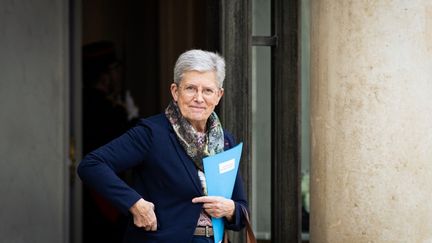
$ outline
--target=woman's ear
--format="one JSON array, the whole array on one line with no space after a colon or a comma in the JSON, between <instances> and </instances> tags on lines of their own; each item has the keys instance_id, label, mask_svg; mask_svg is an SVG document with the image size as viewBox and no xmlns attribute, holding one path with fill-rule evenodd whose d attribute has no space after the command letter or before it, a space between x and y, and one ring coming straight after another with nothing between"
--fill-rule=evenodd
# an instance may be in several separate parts
<instances>
[{"instance_id":1,"label":"woman's ear","mask_svg":"<svg viewBox=\"0 0 432 243\"><path fill-rule=\"evenodd\" d=\"M224 89L222 88L220 88L219 93L219 100L224 94Z\"/></svg>"},{"instance_id":2,"label":"woman's ear","mask_svg":"<svg viewBox=\"0 0 432 243\"><path fill-rule=\"evenodd\" d=\"M173 83L172 83L170 87L171 93L174 100L175 101L177 102L178 100L178 88L177 84Z\"/></svg>"},{"instance_id":3,"label":"woman's ear","mask_svg":"<svg viewBox=\"0 0 432 243\"><path fill-rule=\"evenodd\" d=\"M221 88L220 89L218 92L218 96L216 105L219 104L220 99L221 99L224 94L224 90L225 89Z\"/></svg>"}]
</instances>

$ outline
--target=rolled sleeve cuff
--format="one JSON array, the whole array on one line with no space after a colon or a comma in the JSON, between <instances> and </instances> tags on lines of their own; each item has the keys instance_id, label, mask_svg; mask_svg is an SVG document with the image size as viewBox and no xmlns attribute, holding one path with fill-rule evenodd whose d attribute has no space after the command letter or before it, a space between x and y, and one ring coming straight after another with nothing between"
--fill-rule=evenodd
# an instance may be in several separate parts
<instances>
[{"instance_id":1,"label":"rolled sleeve cuff","mask_svg":"<svg viewBox=\"0 0 432 243\"><path fill-rule=\"evenodd\" d=\"M132 193L127 199L123 201L121 206L120 207L122 213L126 215L130 213L129 209L139 200L143 197L142 196L136 192L134 193Z\"/></svg>"}]
</instances>

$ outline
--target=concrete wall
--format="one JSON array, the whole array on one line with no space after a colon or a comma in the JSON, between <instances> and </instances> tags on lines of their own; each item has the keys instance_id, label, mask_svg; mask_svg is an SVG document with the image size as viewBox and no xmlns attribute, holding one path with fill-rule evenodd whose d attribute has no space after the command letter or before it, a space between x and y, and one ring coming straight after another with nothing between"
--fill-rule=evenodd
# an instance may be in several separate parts
<instances>
[{"instance_id":1,"label":"concrete wall","mask_svg":"<svg viewBox=\"0 0 432 243\"><path fill-rule=\"evenodd\" d=\"M25 0L15 1L7 0L0 3L0 196L0 242L67 242L67 207L66 203L68 196L66 175L68 132L68 28L67 1L63 0L58 1L42 0L37 1Z\"/></svg>"},{"instance_id":2,"label":"concrete wall","mask_svg":"<svg viewBox=\"0 0 432 243\"><path fill-rule=\"evenodd\" d=\"M383 243L432 242L432 207L430 203L432 196L432 98L432 21L432 4L430 0L395 1L379 0L313 0L311 4L311 87L312 158L311 169L311 242L317 243L376 242Z\"/></svg>"}]
</instances>

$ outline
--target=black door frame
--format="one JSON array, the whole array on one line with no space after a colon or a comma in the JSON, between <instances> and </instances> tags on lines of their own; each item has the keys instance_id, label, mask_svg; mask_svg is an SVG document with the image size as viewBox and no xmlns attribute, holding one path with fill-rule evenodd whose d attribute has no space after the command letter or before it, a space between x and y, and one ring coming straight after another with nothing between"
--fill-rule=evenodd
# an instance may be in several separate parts
<instances>
[{"instance_id":1,"label":"black door frame","mask_svg":"<svg viewBox=\"0 0 432 243\"><path fill-rule=\"evenodd\" d=\"M272 126L273 149L272 155L272 241L277 242L301 242L301 176L299 123L300 119L300 101L299 48L299 17L300 5L299 0L274 0L273 12L274 28L274 34L277 38L277 44L272 49L274 74L273 83Z\"/></svg>"}]
</instances>

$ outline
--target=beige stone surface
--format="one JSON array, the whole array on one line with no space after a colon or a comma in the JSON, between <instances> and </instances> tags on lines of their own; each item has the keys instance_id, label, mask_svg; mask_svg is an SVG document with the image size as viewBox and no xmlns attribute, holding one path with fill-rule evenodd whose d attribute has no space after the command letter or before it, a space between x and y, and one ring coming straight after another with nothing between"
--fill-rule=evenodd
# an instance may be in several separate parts
<instances>
[{"instance_id":1,"label":"beige stone surface","mask_svg":"<svg viewBox=\"0 0 432 243\"><path fill-rule=\"evenodd\" d=\"M432 0L311 0L311 138L312 148L311 177L311 243L396 243L432 243Z\"/></svg>"}]
</instances>

